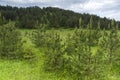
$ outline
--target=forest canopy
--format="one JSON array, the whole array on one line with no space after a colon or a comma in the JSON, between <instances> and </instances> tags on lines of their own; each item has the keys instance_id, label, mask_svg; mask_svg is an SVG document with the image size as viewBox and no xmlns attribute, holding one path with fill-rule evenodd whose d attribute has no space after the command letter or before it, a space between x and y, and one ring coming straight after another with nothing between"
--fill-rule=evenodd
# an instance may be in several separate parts
<instances>
[{"instance_id":1,"label":"forest canopy","mask_svg":"<svg viewBox=\"0 0 120 80\"><path fill-rule=\"evenodd\" d=\"M94 22L93 27L96 28L97 26L97 22L100 21L101 23L101 28L104 29L102 28L108 29L108 25L111 21L111 19L105 18L107 17L102 18L96 15L89 15L91 14L85 13L78 13L68 10L66 10L54 7L47 7L41 8L36 6L30 7L21 7L17 8L19 7L5 6L0 6L0 12L1 14L4 18L4 23L6 23L10 20L15 22L16 27L23 28L32 29L36 28L37 25L41 24L45 24L50 28L74 28L79 26L79 19L82 18L83 22L82 21L83 27L86 27L88 24L91 16L92 16ZM120 28L120 23L119 21L115 21L115 25L116 23Z\"/></svg>"}]
</instances>

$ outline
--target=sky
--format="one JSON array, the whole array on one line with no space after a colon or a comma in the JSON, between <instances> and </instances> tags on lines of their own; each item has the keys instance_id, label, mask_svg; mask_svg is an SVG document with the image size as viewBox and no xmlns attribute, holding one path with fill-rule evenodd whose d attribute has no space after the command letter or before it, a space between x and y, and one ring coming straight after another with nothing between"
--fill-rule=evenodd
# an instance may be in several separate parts
<instances>
[{"instance_id":1,"label":"sky","mask_svg":"<svg viewBox=\"0 0 120 80\"><path fill-rule=\"evenodd\" d=\"M70 10L80 13L88 13L97 15L102 17L106 17L112 19L119 20L120 22L120 0L0 0L0 5L8 5L20 7L38 6L42 8L43 7L50 7L48 6L54 7L58 7L64 9Z\"/></svg>"}]
</instances>

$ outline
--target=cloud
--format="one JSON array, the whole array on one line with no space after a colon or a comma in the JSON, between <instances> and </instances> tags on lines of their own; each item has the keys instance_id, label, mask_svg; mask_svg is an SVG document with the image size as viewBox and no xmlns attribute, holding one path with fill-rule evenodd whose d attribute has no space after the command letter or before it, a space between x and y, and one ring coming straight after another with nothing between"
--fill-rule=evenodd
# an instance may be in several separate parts
<instances>
[{"instance_id":1,"label":"cloud","mask_svg":"<svg viewBox=\"0 0 120 80\"><path fill-rule=\"evenodd\" d=\"M3 1L11 3L16 3L20 4L31 3L44 2L51 2L53 0L0 0Z\"/></svg>"},{"instance_id":2,"label":"cloud","mask_svg":"<svg viewBox=\"0 0 120 80\"><path fill-rule=\"evenodd\" d=\"M78 3L82 3L86 1L89 1L87 0L0 0L0 4L3 3L4 3L8 5L12 5L15 6L13 5L19 6L23 6L24 4L24 8L26 6L31 6L38 4L36 5L41 7L41 4L47 4L44 6L55 6L53 5L59 6L64 8L72 4ZM32 4L33 5L31 5L31 4Z\"/></svg>"},{"instance_id":3,"label":"cloud","mask_svg":"<svg viewBox=\"0 0 120 80\"><path fill-rule=\"evenodd\" d=\"M49 6L58 7L60 8L72 10L76 12L85 13L95 14L100 16L102 17L115 18L116 20L120 20L120 0L0 0L0 4L3 5L9 5L21 7L36 6L45 7Z\"/></svg>"},{"instance_id":4,"label":"cloud","mask_svg":"<svg viewBox=\"0 0 120 80\"><path fill-rule=\"evenodd\" d=\"M120 8L120 1L118 0L108 0L110 1L106 0L90 0L84 3L80 3L74 4L68 7L70 8L67 9L75 10L73 11L84 13L84 12L92 14L96 14L102 17L115 18L116 20L120 20L120 15L119 17L120 13L120 10L119 12Z\"/></svg>"}]
</instances>

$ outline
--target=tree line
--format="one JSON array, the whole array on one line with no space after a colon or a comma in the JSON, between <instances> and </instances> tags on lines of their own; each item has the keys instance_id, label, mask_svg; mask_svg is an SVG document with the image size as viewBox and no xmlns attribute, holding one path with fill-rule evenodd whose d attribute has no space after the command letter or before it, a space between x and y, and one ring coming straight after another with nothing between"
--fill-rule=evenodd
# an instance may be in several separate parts
<instances>
[{"instance_id":1,"label":"tree line","mask_svg":"<svg viewBox=\"0 0 120 80\"><path fill-rule=\"evenodd\" d=\"M107 17L101 18L100 17L96 15L91 15L86 13L80 14L82 13L76 13L72 11L53 7L47 7L41 8L36 6L30 7L25 7L27 8L22 7L18 8L19 7L5 6L0 6L0 12L2 16L3 16L5 21L4 23L7 23L9 20L14 21L16 26L20 28L27 28L31 29L32 28L36 28L36 24L39 23L43 24L47 24L49 28L74 28L79 26L78 21L79 23L79 18L81 17L83 21L83 27L85 28L86 26L89 22L90 17L92 16L93 18L94 24L93 22L93 27L96 28L98 20L99 21L101 22L101 28L106 28L107 30L108 26L107 26L111 21L111 19L105 18ZM120 22L116 21L115 20L115 24L119 24L117 25L120 26Z\"/></svg>"}]
</instances>

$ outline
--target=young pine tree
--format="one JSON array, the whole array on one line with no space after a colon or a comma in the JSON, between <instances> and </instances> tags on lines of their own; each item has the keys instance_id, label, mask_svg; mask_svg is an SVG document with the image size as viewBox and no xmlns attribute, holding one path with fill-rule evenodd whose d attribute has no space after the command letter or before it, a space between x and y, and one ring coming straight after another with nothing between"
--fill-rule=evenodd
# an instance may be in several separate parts
<instances>
[{"instance_id":1,"label":"young pine tree","mask_svg":"<svg viewBox=\"0 0 120 80\"><path fill-rule=\"evenodd\" d=\"M63 49L62 51L63 47L62 40L60 37L60 34L53 32L48 34L50 35L48 37L47 35L46 46L47 50L45 52L45 56L46 58L45 63L45 67L46 69L56 71L57 70L58 71L62 69L63 69Z\"/></svg>"},{"instance_id":2,"label":"young pine tree","mask_svg":"<svg viewBox=\"0 0 120 80\"><path fill-rule=\"evenodd\" d=\"M1 51L0 55L3 57L12 58L21 58L22 57L21 53L22 55L21 51L22 47L21 35L19 31L15 28L14 23L10 21L8 24L1 26L0 27L0 53Z\"/></svg>"},{"instance_id":3,"label":"young pine tree","mask_svg":"<svg viewBox=\"0 0 120 80\"><path fill-rule=\"evenodd\" d=\"M37 25L37 27L38 29L34 31L33 30L32 36L32 40L34 44L38 47L45 47L46 41L46 34L47 36L46 31L46 26L43 24L39 24L41 25Z\"/></svg>"},{"instance_id":4,"label":"young pine tree","mask_svg":"<svg viewBox=\"0 0 120 80\"><path fill-rule=\"evenodd\" d=\"M113 19L110 25L112 26L110 26L110 30L108 31L104 30L103 33L103 35L101 39L99 44L101 51L101 53L105 54L103 55L104 57L104 63L108 65L105 66L108 68L105 68L109 70L108 71L112 73L112 71L113 71L115 66L117 66L114 64L118 63L116 64L120 63L119 58L118 60L118 56L120 56L119 54L120 44L120 36L119 36L117 27L114 23L114 21Z\"/></svg>"}]
</instances>

